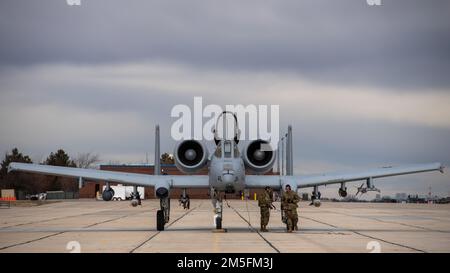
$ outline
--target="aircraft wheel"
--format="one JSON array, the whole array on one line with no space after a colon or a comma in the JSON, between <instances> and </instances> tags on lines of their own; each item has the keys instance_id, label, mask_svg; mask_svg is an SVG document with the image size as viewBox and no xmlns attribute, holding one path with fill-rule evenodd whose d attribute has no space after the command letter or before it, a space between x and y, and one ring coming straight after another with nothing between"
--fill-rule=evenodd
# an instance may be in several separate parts
<instances>
[{"instance_id":1,"label":"aircraft wheel","mask_svg":"<svg viewBox=\"0 0 450 273\"><path fill-rule=\"evenodd\" d=\"M157 213L157 230L160 231L164 230L165 219L164 218L164 214L163 210L158 210Z\"/></svg>"},{"instance_id":2,"label":"aircraft wheel","mask_svg":"<svg viewBox=\"0 0 450 273\"><path fill-rule=\"evenodd\" d=\"M315 199L313 203L315 207L320 207L321 205L321 201L316 199L316 201Z\"/></svg>"},{"instance_id":3,"label":"aircraft wheel","mask_svg":"<svg viewBox=\"0 0 450 273\"><path fill-rule=\"evenodd\" d=\"M216 229L222 229L222 219L221 217L217 217L215 220Z\"/></svg>"}]
</instances>

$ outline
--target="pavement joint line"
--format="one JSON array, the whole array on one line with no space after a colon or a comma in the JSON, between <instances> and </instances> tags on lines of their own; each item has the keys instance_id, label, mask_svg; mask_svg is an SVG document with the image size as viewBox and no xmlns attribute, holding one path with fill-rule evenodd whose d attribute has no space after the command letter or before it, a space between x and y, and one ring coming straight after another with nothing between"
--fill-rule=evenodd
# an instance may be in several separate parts
<instances>
[{"instance_id":1,"label":"pavement joint line","mask_svg":"<svg viewBox=\"0 0 450 273\"><path fill-rule=\"evenodd\" d=\"M56 217L54 218L37 221L24 223L1 227L0 230L3 229L20 226L32 224L41 223L55 220L59 220L67 218L83 216L94 214L96 214L109 211L115 211L115 209L107 209L105 210L93 212L85 213L74 215L65 216L61 217Z\"/></svg>"},{"instance_id":2,"label":"pavement joint line","mask_svg":"<svg viewBox=\"0 0 450 273\"><path fill-rule=\"evenodd\" d=\"M446 247L445 242L446 234L450 233L448 226L448 210L439 210L436 214L435 221L428 230L428 221L434 221L426 217L434 214L427 210L421 210L417 213L408 207L399 210L385 211L384 207L374 206L368 206L368 209L357 207L345 206L334 208L325 206L324 208L310 208L301 206L299 210L300 218L311 223L304 222L305 228L301 230L310 233L348 235L355 234L357 244L349 247L357 247L355 251L361 251L361 247L365 248L365 242L373 240L385 244L385 248L395 252L411 251L416 252L427 252L440 251ZM79 232L90 231L107 232L115 229L125 227L124 231L138 231L135 244L126 243L122 251L128 252L138 244L156 232L156 228L148 225L140 225L136 228L131 228L127 225L128 219L141 220L141 215L147 218L153 215L160 205L152 202L143 204L142 208L133 208L127 203L118 206L102 202L102 206L96 207L82 205L79 210L72 205L56 210L54 206L44 210L17 210L12 213L6 213L1 216L18 217L16 222L8 223L11 225L23 223L19 227L0 228L0 238L3 232L19 232L12 240L7 239L10 235L5 234L3 244L0 248L15 244L19 246L0 251L25 251L58 242L58 244L68 239L71 231ZM230 211L230 220L240 227L236 229L239 233L253 233L253 229L249 227L248 222L257 224L254 228L259 230L259 210L255 202L248 202L248 209L243 202L231 200L234 208L237 212ZM184 219L170 224L168 231L184 230L194 232L205 232L205 228L190 227L189 223L196 222ZM157 244L164 243L167 238L172 237L162 234L156 239L142 246L134 252L158 251L153 247ZM211 211L205 205L210 204L204 201L200 206L198 202L191 208L196 208L193 212L189 212L188 219L192 216L204 218L206 213ZM284 253L284 249L277 240L273 241L273 236L285 229L275 225L274 233L264 234L262 231L260 236L264 236ZM421 234L431 236L431 242L436 244L430 247L420 244ZM78 215L64 217L60 220L43 219L42 216L50 216L54 213L59 214L54 218L62 218L64 212ZM326 237L320 237L315 248L320 248L328 252L324 247L328 246ZM267 251L271 249L265 242L257 240L258 235L252 242L259 242L258 247ZM174 210L173 221L188 211L184 210ZM22 225L26 220L30 221L45 222L41 224ZM84 227L74 228L69 227L83 222L85 223ZM104 222L110 222L116 219L118 220L112 224L100 224ZM245 210L250 211L251 217L247 217ZM26 234L22 236L20 232L30 232L30 236ZM398 235L392 232L407 232ZM125 214L129 214L129 218L123 218ZM62 236L57 235L64 232L68 232ZM132 216L138 211L139 216ZM241 216L234 219L232 215ZM189 221L187 229L184 225ZM31 240L39 240L32 244ZM318 227L314 222L320 223ZM149 208L154 213L148 212ZM277 214L274 216L279 216L279 209ZM245 219L249 220L241 222Z\"/></svg>"},{"instance_id":3,"label":"pavement joint line","mask_svg":"<svg viewBox=\"0 0 450 273\"><path fill-rule=\"evenodd\" d=\"M44 239L62 234L67 232L69 231L62 231L55 233L51 234L35 239L20 243L18 243L11 245L3 247L0 247L0 250L2 250L17 246L31 243ZM86 226L83 228L88 228L95 225L113 221L116 220L130 216L135 215L142 213L144 213L144 211L140 211L131 215L122 215L122 216L111 219L110 219ZM87 215L85 214L81 214L80 216ZM109 210L104 210L107 211Z\"/></svg>"},{"instance_id":4,"label":"pavement joint line","mask_svg":"<svg viewBox=\"0 0 450 273\"><path fill-rule=\"evenodd\" d=\"M147 239L143 242L134 248L130 251L129 252L129 253L133 253L138 249L144 245L162 232L163 231L157 231L156 233L152 235ZM195 210L201 206L202 205L202 201L198 206L194 208L189 210L179 217L172 222L167 225L167 229L168 228L182 218L191 212Z\"/></svg>"},{"instance_id":5,"label":"pavement joint line","mask_svg":"<svg viewBox=\"0 0 450 273\"><path fill-rule=\"evenodd\" d=\"M135 212L137 213L123 215L119 217L110 219L100 222L89 225L83 228L88 228L101 224L105 223L110 222L121 219L126 217L133 216L146 212L149 212L147 211L142 211L138 212ZM156 209L157 208L153 208L149 211L152 211Z\"/></svg>"},{"instance_id":6,"label":"pavement joint line","mask_svg":"<svg viewBox=\"0 0 450 273\"><path fill-rule=\"evenodd\" d=\"M384 223L398 224L401 225L415 228L422 229L428 231L446 233L450 233L450 231L440 230L436 230L420 226L403 223L399 222L393 221L382 220L375 217L370 217L358 215L351 215L339 212L332 212L334 213L343 215L351 217L364 218L362 219L375 220Z\"/></svg>"},{"instance_id":7,"label":"pavement joint line","mask_svg":"<svg viewBox=\"0 0 450 273\"><path fill-rule=\"evenodd\" d=\"M403 223L399 222L393 221L382 220L375 217L370 217L358 215L352 215L340 212L327 210L321 210L324 212L335 214L346 215L344 216L361 218L365 219L378 221L383 223L387 223L403 225L404 226L416 228L428 231L446 233L450 233L450 231L441 230L437 230L424 227L420 226ZM340 227L335 227L338 228Z\"/></svg>"},{"instance_id":8,"label":"pavement joint line","mask_svg":"<svg viewBox=\"0 0 450 273\"><path fill-rule=\"evenodd\" d=\"M123 218L130 216L134 216L139 214L141 213L150 212L146 210L147 211L142 211L135 213L127 215L123 215L116 218L109 219L101 222L96 223L83 227L77 228L73 228L68 230L64 230L62 227L60 230L62 232L80 232L97 231L88 228L101 224L114 221ZM1 229L0 228L0 233L5 232L55 232L55 230L51 231L52 230L45 231L47 230L40 230L36 231L36 229L26 230L28 229L16 230L11 230L10 228L15 226L10 226L12 227ZM122 230L117 230L111 229L113 230L106 230L111 232L118 231L124 231ZM153 211L157 208L153 208L149 211ZM78 215L81 216L83 215Z\"/></svg>"},{"instance_id":9,"label":"pavement joint line","mask_svg":"<svg viewBox=\"0 0 450 273\"><path fill-rule=\"evenodd\" d=\"M63 231L56 233L47 235L36 239L31 240L24 242L18 243L11 245L3 247L0 248L0 250L2 250L17 246L26 244L30 243L44 239L55 236L66 232L64 231Z\"/></svg>"},{"instance_id":10,"label":"pavement joint line","mask_svg":"<svg viewBox=\"0 0 450 273\"><path fill-rule=\"evenodd\" d=\"M252 226L250 222L241 215L234 207L230 205L230 208L241 218L248 224L251 229L252 230L258 234L266 243L278 253L281 253L279 249L278 249L267 239L256 229Z\"/></svg>"},{"instance_id":11,"label":"pavement joint line","mask_svg":"<svg viewBox=\"0 0 450 273\"><path fill-rule=\"evenodd\" d=\"M361 233L355 230L343 228L327 223L320 221L304 216L299 216L299 217L307 219L323 224L330 226L334 228L339 229L346 231L352 232L361 236L362 236L376 240L377 240L390 244L410 249L416 251L424 253L428 253L426 251L405 245L400 244L393 242L388 241L380 238L375 237ZM448 233L449 232L444 231L428 229L423 227L410 225L396 222L387 221L379 220L381 219L367 217L350 215L343 213L333 211L325 210L328 211L326 212L339 214L351 217L356 217L365 218L371 220L376 220L382 222L396 224L398 224L406 226L418 228L422 228L424 230L438 232Z\"/></svg>"},{"instance_id":12,"label":"pavement joint line","mask_svg":"<svg viewBox=\"0 0 450 273\"><path fill-rule=\"evenodd\" d=\"M313 221L339 229L345 230L351 232L352 232L361 236L376 240L384 242L390 244L406 248L416 251L424 253L428 253L426 251L398 243L392 242L379 238L364 234L357 231L351 229L341 228L337 226L321 221L309 217L303 216L298 216L301 218L307 219Z\"/></svg>"},{"instance_id":13,"label":"pavement joint line","mask_svg":"<svg viewBox=\"0 0 450 273\"><path fill-rule=\"evenodd\" d=\"M88 228L82 227L80 228L73 228L67 229L67 228L45 229L26 229L10 230L0 231L0 233L41 233L62 232L68 233L81 232L145 232L152 231L155 229L147 228L130 228L126 229L108 228Z\"/></svg>"}]
</instances>

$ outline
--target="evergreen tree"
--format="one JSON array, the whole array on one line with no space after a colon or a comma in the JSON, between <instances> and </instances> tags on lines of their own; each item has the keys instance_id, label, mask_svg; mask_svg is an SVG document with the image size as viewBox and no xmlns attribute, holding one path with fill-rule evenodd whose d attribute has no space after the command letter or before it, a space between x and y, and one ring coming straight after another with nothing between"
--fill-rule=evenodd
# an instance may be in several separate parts
<instances>
[{"instance_id":1,"label":"evergreen tree","mask_svg":"<svg viewBox=\"0 0 450 273\"><path fill-rule=\"evenodd\" d=\"M1 166L1 170L0 174L2 178L3 177L7 175L7 171L8 167L11 162L31 163L32 163L32 161L29 156L23 154L19 152L17 148L13 148L11 154L6 153L5 155L5 159L2 161Z\"/></svg>"},{"instance_id":2,"label":"evergreen tree","mask_svg":"<svg viewBox=\"0 0 450 273\"><path fill-rule=\"evenodd\" d=\"M32 161L28 155L25 155L19 152L18 148L14 148L10 153L6 153L4 159L1 164L0 177L0 188L14 189L18 190L29 191L34 191L36 184L30 183L32 179L31 175L27 174L15 173L9 173L7 172L10 162L32 163Z\"/></svg>"},{"instance_id":3,"label":"evergreen tree","mask_svg":"<svg viewBox=\"0 0 450 273\"><path fill-rule=\"evenodd\" d=\"M76 167L76 165L73 160L71 160L69 156L63 149L59 149L56 153L51 153L48 157L44 163L44 164L48 165L66 167ZM50 181L49 190L53 191L56 190L64 190L62 184L60 180L56 175L51 182Z\"/></svg>"},{"instance_id":4,"label":"evergreen tree","mask_svg":"<svg viewBox=\"0 0 450 273\"><path fill-rule=\"evenodd\" d=\"M63 149L60 149L55 153L52 152L48 157L45 162L46 165L58 166L67 167L76 167L76 165L73 160L71 160L69 156Z\"/></svg>"}]
</instances>

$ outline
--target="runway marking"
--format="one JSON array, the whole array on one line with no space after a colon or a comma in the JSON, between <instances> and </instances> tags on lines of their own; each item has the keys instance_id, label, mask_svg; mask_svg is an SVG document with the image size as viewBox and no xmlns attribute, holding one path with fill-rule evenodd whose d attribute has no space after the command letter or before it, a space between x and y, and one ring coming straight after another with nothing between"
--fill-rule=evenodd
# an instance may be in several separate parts
<instances>
[{"instance_id":1,"label":"runway marking","mask_svg":"<svg viewBox=\"0 0 450 273\"><path fill-rule=\"evenodd\" d=\"M241 215L235 208L230 205L228 206L243 220L248 224L249 228L258 234L268 245L278 253L281 253L279 249L278 249L267 239L256 229L252 226L250 222Z\"/></svg>"},{"instance_id":2,"label":"runway marking","mask_svg":"<svg viewBox=\"0 0 450 273\"><path fill-rule=\"evenodd\" d=\"M0 250L2 250L17 246L23 245L35 242L41 240L51 237L56 236L67 232L69 231L63 231L52 234L51 234L35 239L20 243L18 243L11 245L3 247L0 247ZM149 211L141 211L139 212L131 214L124 215L111 219L110 219L96 223L84 227L82 228L87 228L100 224L117 220L130 216L133 216L142 213L147 212ZM82 215L77 215L79 216L86 215L84 214L80 214ZM104 211L108 211L110 210L106 210ZM151 209L154 210L155 208Z\"/></svg>"},{"instance_id":3,"label":"runway marking","mask_svg":"<svg viewBox=\"0 0 450 273\"><path fill-rule=\"evenodd\" d=\"M298 216L301 218L307 219L312 221L326 225L327 225L334 228L346 230L352 232L361 236L366 237L371 239L381 241L390 244L406 248L416 251L424 253L428 253L426 251L412 247L398 243L392 242L379 238L364 234L357 231L351 229L341 228L337 226L321 221L309 217L303 216Z\"/></svg>"},{"instance_id":4,"label":"runway marking","mask_svg":"<svg viewBox=\"0 0 450 273\"><path fill-rule=\"evenodd\" d=\"M156 233L152 235L147 239L143 242L131 250L129 253L133 253L138 249L144 245L162 232L163 231L157 231ZM195 210L201 206L203 202L201 202L198 206L194 208L189 210L179 217L172 222L167 225L166 227L168 228L181 219L191 212Z\"/></svg>"}]
</instances>

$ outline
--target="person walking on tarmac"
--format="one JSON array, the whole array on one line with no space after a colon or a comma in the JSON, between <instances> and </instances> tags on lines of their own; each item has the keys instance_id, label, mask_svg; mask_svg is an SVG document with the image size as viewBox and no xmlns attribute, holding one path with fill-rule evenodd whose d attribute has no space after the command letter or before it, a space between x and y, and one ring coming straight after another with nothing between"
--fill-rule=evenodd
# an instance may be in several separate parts
<instances>
[{"instance_id":1,"label":"person walking on tarmac","mask_svg":"<svg viewBox=\"0 0 450 273\"><path fill-rule=\"evenodd\" d=\"M261 219L261 227L260 231L264 232L268 232L267 226L269 221L270 215L270 209L275 209L275 206L271 203L273 202L272 195L273 197L273 192L271 188L269 187L265 187L265 191L261 194L258 197L258 206L260 207Z\"/></svg>"},{"instance_id":2,"label":"person walking on tarmac","mask_svg":"<svg viewBox=\"0 0 450 273\"><path fill-rule=\"evenodd\" d=\"M290 185L286 185L285 187L285 191L282 196L281 205L282 203L282 209L284 212L286 216L287 220L287 232L291 232L294 230L298 230L298 217L297 210L298 206L297 204L300 200L300 198L296 192L292 191Z\"/></svg>"}]
</instances>

